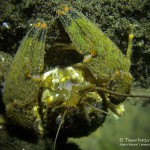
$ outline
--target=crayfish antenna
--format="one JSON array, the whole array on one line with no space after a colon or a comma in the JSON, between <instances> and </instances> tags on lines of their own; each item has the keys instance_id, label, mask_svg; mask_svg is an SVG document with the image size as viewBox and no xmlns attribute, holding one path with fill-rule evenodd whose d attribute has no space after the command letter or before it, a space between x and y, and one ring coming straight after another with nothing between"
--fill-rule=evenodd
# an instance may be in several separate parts
<instances>
[{"instance_id":1,"label":"crayfish antenna","mask_svg":"<svg viewBox=\"0 0 150 150\"><path fill-rule=\"evenodd\" d=\"M116 115L110 113L101 109L94 106L88 103L85 102L81 102L84 104L92 108L105 114L113 116L115 119L116 117Z\"/></svg>"},{"instance_id":2,"label":"crayfish antenna","mask_svg":"<svg viewBox=\"0 0 150 150\"><path fill-rule=\"evenodd\" d=\"M59 133L62 126L63 125L65 116L66 116L67 110L65 110L62 116L62 119L59 125L56 135L54 142L54 150L56 150L56 144L58 136Z\"/></svg>"},{"instance_id":3,"label":"crayfish antenna","mask_svg":"<svg viewBox=\"0 0 150 150\"><path fill-rule=\"evenodd\" d=\"M109 115L115 118L115 119L119 119L117 118L120 116L122 115L118 115L119 114L113 111L112 112L114 113L110 113L101 109L94 106L85 102L81 102L84 104L94 109L103 113L107 115ZM111 110L113 109L108 108Z\"/></svg>"},{"instance_id":4,"label":"crayfish antenna","mask_svg":"<svg viewBox=\"0 0 150 150\"><path fill-rule=\"evenodd\" d=\"M108 115L109 113L101 109L97 108L90 104L85 102L81 102L84 104L94 109L99 111Z\"/></svg>"},{"instance_id":5,"label":"crayfish antenna","mask_svg":"<svg viewBox=\"0 0 150 150\"><path fill-rule=\"evenodd\" d=\"M140 95L128 94L124 94L116 92L110 91L112 90L108 90L106 89L101 87L97 87L96 89L103 92L108 93L112 95L120 96L129 97L135 97L146 98L150 98L150 95Z\"/></svg>"}]
</instances>

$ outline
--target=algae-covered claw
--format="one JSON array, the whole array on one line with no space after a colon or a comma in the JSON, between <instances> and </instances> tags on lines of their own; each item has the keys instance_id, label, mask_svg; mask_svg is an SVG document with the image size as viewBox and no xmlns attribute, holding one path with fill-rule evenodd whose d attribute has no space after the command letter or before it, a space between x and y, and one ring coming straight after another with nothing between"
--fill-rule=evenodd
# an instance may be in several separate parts
<instances>
[{"instance_id":1,"label":"algae-covered claw","mask_svg":"<svg viewBox=\"0 0 150 150\"><path fill-rule=\"evenodd\" d=\"M3 101L6 107L6 112L7 116L13 123L29 129L33 129L40 132L42 134L41 120L39 115L38 104L38 99L40 88L40 83L32 80L32 75L39 75L43 69L44 63L44 51L45 47L46 31L46 25L47 24L38 22L39 23L34 24L32 28L28 31L26 35L22 41L17 53L14 59L8 74L6 81L5 89L4 90Z\"/></svg>"},{"instance_id":2,"label":"algae-covered claw","mask_svg":"<svg viewBox=\"0 0 150 150\"><path fill-rule=\"evenodd\" d=\"M95 79L98 86L101 86L110 90L121 93L125 94L130 93L130 90L132 81L132 77L130 73L129 74L130 65L131 45L133 37L131 35L127 52L127 56L124 55L120 50L99 28L81 13L80 13L76 10L67 6L62 6L57 12L63 25L71 40L76 49L79 53L83 55L84 59L83 60L82 66L89 70ZM118 104L124 100L124 97L114 96L115 95L110 95L111 99L111 101Z\"/></svg>"}]
</instances>

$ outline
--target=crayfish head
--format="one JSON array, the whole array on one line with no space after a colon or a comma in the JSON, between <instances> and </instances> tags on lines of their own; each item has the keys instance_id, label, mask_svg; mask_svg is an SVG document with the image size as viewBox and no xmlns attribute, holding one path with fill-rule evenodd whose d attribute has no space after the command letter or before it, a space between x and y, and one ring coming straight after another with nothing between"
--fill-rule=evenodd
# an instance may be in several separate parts
<instances>
[{"instance_id":1,"label":"crayfish head","mask_svg":"<svg viewBox=\"0 0 150 150\"><path fill-rule=\"evenodd\" d=\"M117 70L114 75L111 79L108 85L108 89L114 92L122 94L130 94L131 87L132 83L132 75L128 72L119 71ZM119 104L125 100L127 96L119 95L121 96L117 95L110 95L110 101L115 104Z\"/></svg>"}]
</instances>

